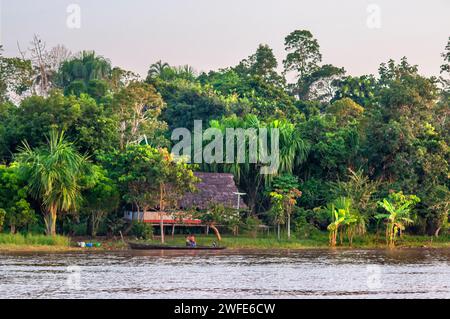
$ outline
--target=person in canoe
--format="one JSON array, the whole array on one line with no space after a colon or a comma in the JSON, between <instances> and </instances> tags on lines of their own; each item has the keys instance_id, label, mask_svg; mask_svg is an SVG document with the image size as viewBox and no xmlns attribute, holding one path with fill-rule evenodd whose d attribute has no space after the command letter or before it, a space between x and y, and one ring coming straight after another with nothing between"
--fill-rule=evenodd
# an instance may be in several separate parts
<instances>
[{"instance_id":1,"label":"person in canoe","mask_svg":"<svg viewBox=\"0 0 450 319\"><path fill-rule=\"evenodd\" d=\"M186 239L186 246L194 248L197 246L196 240L194 235L190 234L189 234Z\"/></svg>"}]
</instances>

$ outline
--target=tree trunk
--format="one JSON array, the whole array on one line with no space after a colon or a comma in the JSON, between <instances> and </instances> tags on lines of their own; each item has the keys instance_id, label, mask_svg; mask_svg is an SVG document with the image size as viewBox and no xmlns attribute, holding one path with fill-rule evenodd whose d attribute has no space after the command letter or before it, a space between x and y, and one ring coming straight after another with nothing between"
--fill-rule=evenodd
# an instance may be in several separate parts
<instances>
[{"instance_id":1,"label":"tree trunk","mask_svg":"<svg viewBox=\"0 0 450 319\"><path fill-rule=\"evenodd\" d=\"M282 239L280 237L280 227L281 229L280 224L279 222L277 225L277 236L278 240Z\"/></svg>"},{"instance_id":2,"label":"tree trunk","mask_svg":"<svg viewBox=\"0 0 450 319\"><path fill-rule=\"evenodd\" d=\"M172 239L174 239L175 227L175 222L172 226L172 233L171 236L172 234Z\"/></svg>"},{"instance_id":3,"label":"tree trunk","mask_svg":"<svg viewBox=\"0 0 450 319\"><path fill-rule=\"evenodd\" d=\"M289 241L291 238L291 219L290 214L288 214L287 225L287 234Z\"/></svg>"},{"instance_id":4,"label":"tree trunk","mask_svg":"<svg viewBox=\"0 0 450 319\"><path fill-rule=\"evenodd\" d=\"M44 216L44 220L46 225L46 232L47 236L55 236L56 234L56 225L57 211L55 205L51 206L48 213Z\"/></svg>"},{"instance_id":5,"label":"tree trunk","mask_svg":"<svg viewBox=\"0 0 450 319\"><path fill-rule=\"evenodd\" d=\"M337 232L338 230L337 229L335 230L330 231L329 238L329 243L331 247L335 247L336 246L337 236Z\"/></svg>"},{"instance_id":6,"label":"tree trunk","mask_svg":"<svg viewBox=\"0 0 450 319\"><path fill-rule=\"evenodd\" d=\"M249 185L254 185L254 187L251 187L248 191L247 197L248 201L248 207L252 215L255 215L258 196L258 191L260 186L261 180L261 176L260 174L256 174L251 178L246 180L246 184Z\"/></svg>"},{"instance_id":7,"label":"tree trunk","mask_svg":"<svg viewBox=\"0 0 450 319\"><path fill-rule=\"evenodd\" d=\"M140 219L140 207L136 202L135 205L137 210L137 214L136 219L139 223ZM134 212L132 212L132 223L134 220Z\"/></svg>"},{"instance_id":8,"label":"tree trunk","mask_svg":"<svg viewBox=\"0 0 450 319\"><path fill-rule=\"evenodd\" d=\"M352 246L353 238L353 229L352 231L349 227L348 234L349 243L350 247Z\"/></svg>"},{"instance_id":9,"label":"tree trunk","mask_svg":"<svg viewBox=\"0 0 450 319\"><path fill-rule=\"evenodd\" d=\"M99 211L95 212L94 214L92 235L93 236L95 237L99 228L100 222L103 216L103 212Z\"/></svg>"},{"instance_id":10,"label":"tree trunk","mask_svg":"<svg viewBox=\"0 0 450 319\"><path fill-rule=\"evenodd\" d=\"M435 237L439 237L439 233L441 229L441 227L438 227L435 232L434 235Z\"/></svg>"},{"instance_id":11,"label":"tree trunk","mask_svg":"<svg viewBox=\"0 0 450 319\"><path fill-rule=\"evenodd\" d=\"M161 243L163 243L165 242L164 233L164 226L163 222L162 215L164 208L164 187L163 183L160 183L160 201L159 205L160 213L160 223L161 239Z\"/></svg>"},{"instance_id":12,"label":"tree trunk","mask_svg":"<svg viewBox=\"0 0 450 319\"><path fill-rule=\"evenodd\" d=\"M15 234L16 233L16 229L15 224L11 223L13 224L10 224L10 232L11 234Z\"/></svg>"},{"instance_id":13,"label":"tree trunk","mask_svg":"<svg viewBox=\"0 0 450 319\"><path fill-rule=\"evenodd\" d=\"M88 235L93 236L93 215L92 211L87 220L87 228L86 230Z\"/></svg>"},{"instance_id":14,"label":"tree trunk","mask_svg":"<svg viewBox=\"0 0 450 319\"><path fill-rule=\"evenodd\" d=\"M51 227L50 232L51 236L55 236L56 234L56 207L53 207L51 213Z\"/></svg>"},{"instance_id":15,"label":"tree trunk","mask_svg":"<svg viewBox=\"0 0 450 319\"><path fill-rule=\"evenodd\" d=\"M391 231L390 229L391 225L389 223L386 228L386 232L385 236L387 245L389 246L390 244Z\"/></svg>"},{"instance_id":16,"label":"tree trunk","mask_svg":"<svg viewBox=\"0 0 450 319\"><path fill-rule=\"evenodd\" d=\"M56 223L57 215L56 208L54 208L51 215L51 235L54 236L56 235Z\"/></svg>"},{"instance_id":17,"label":"tree trunk","mask_svg":"<svg viewBox=\"0 0 450 319\"><path fill-rule=\"evenodd\" d=\"M97 233L100 223L104 216L104 212L100 211L93 211L91 214L91 229L90 234L93 238L94 237L98 234Z\"/></svg>"},{"instance_id":18,"label":"tree trunk","mask_svg":"<svg viewBox=\"0 0 450 319\"><path fill-rule=\"evenodd\" d=\"M210 227L214 232L218 240L219 241L223 240L222 239L218 229L213 225L210 225Z\"/></svg>"},{"instance_id":19,"label":"tree trunk","mask_svg":"<svg viewBox=\"0 0 450 319\"><path fill-rule=\"evenodd\" d=\"M164 230L164 225L162 217L162 214L160 214L160 225L161 239L161 243L165 244L163 243L165 243Z\"/></svg>"},{"instance_id":20,"label":"tree trunk","mask_svg":"<svg viewBox=\"0 0 450 319\"><path fill-rule=\"evenodd\" d=\"M51 215L48 211L44 216L45 227L45 231L47 236L51 235Z\"/></svg>"}]
</instances>

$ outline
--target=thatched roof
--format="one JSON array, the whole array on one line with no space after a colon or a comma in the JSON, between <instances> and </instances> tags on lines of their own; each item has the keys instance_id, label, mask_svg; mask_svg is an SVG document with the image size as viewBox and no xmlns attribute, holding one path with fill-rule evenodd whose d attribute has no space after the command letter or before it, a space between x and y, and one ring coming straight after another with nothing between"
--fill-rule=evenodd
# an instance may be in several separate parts
<instances>
[{"instance_id":1,"label":"thatched roof","mask_svg":"<svg viewBox=\"0 0 450 319\"><path fill-rule=\"evenodd\" d=\"M212 173L196 172L193 174L202 180L197 185L197 192L185 194L179 202L179 207L187 209L191 208L206 209L213 203L222 204L227 207L237 208L238 195L234 194L239 191L236 185L232 174L222 173ZM240 205L241 209L246 207L241 196Z\"/></svg>"}]
</instances>

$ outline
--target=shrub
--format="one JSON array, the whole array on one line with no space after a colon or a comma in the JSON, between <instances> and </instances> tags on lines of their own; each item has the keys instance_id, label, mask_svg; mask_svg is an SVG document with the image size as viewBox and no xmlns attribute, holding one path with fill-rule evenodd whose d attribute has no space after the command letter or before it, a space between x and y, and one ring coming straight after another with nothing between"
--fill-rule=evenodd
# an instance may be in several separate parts
<instances>
[{"instance_id":1,"label":"shrub","mask_svg":"<svg viewBox=\"0 0 450 319\"><path fill-rule=\"evenodd\" d=\"M5 218L6 214L6 211L2 209L0 209L0 232L2 231Z\"/></svg>"},{"instance_id":2,"label":"shrub","mask_svg":"<svg viewBox=\"0 0 450 319\"><path fill-rule=\"evenodd\" d=\"M254 239L255 237L256 239L259 226L262 224L260 220L256 217L254 216L250 216L245 219L244 229L249 232L249 233Z\"/></svg>"},{"instance_id":3,"label":"shrub","mask_svg":"<svg viewBox=\"0 0 450 319\"><path fill-rule=\"evenodd\" d=\"M131 230L131 234L139 239L149 239L152 237L153 231L153 227L150 225L145 223L139 222L133 222L133 224Z\"/></svg>"},{"instance_id":4,"label":"shrub","mask_svg":"<svg viewBox=\"0 0 450 319\"><path fill-rule=\"evenodd\" d=\"M325 208L319 207L312 209L306 209L302 207L296 207L294 211L294 222L297 229L303 225L305 226L308 224L316 229L321 230L325 230L330 222L330 217Z\"/></svg>"},{"instance_id":5,"label":"shrub","mask_svg":"<svg viewBox=\"0 0 450 319\"><path fill-rule=\"evenodd\" d=\"M305 216L301 216L295 220L295 229L296 237L300 239L308 239L312 237L312 236L316 234L320 234L320 230L306 220Z\"/></svg>"}]
</instances>

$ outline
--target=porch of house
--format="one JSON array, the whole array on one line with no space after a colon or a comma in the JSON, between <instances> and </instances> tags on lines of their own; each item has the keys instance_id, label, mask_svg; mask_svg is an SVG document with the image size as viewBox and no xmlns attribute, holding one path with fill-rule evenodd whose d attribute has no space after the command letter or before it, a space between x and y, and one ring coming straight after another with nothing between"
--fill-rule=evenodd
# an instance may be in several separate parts
<instances>
[{"instance_id":1,"label":"porch of house","mask_svg":"<svg viewBox=\"0 0 450 319\"><path fill-rule=\"evenodd\" d=\"M209 225L202 223L201 219L196 219L182 211L176 212L161 212L157 211L143 212L139 212L126 211L124 215L125 220L131 221L138 221L143 222L149 224L153 226L160 226L162 221L164 227L170 226L172 229L171 233L173 237L175 233L175 227L200 227L204 228L205 234L209 234L210 229Z\"/></svg>"}]
</instances>

